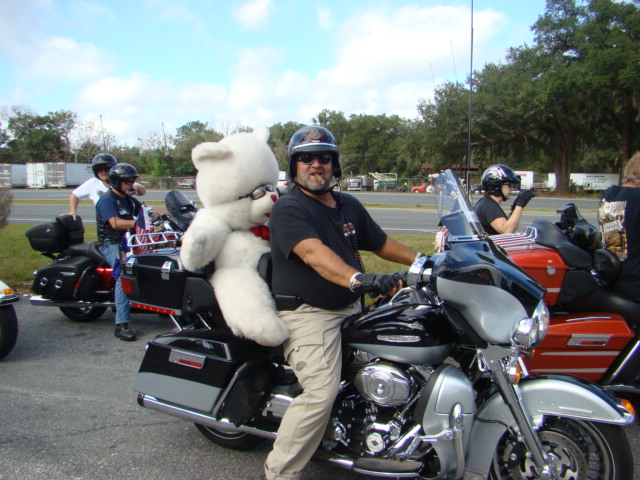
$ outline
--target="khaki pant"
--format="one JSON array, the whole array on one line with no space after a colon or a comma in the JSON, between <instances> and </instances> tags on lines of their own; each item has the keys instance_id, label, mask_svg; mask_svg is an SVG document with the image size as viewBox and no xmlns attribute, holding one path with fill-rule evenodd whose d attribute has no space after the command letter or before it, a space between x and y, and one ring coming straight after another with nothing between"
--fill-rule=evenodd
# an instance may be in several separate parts
<instances>
[{"instance_id":1,"label":"khaki pant","mask_svg":"<svg viewBox=\"0 0 640 480\"><path fill-rule=\"evenodd\" d=\"M290 330L290 337L284 344L284 353L289 365L293 368L304 392L296 397L286 411L281 423L273 448L265 463L265 474L269 480L296 480L300 478L300 473L315 452L323 437L340 382L341 372L341 326L345 318L360 312L360 303L355 303L344 309L328 311L304 304L294 311L282 311L278 313Z\"/></svg>"}]
</instances>

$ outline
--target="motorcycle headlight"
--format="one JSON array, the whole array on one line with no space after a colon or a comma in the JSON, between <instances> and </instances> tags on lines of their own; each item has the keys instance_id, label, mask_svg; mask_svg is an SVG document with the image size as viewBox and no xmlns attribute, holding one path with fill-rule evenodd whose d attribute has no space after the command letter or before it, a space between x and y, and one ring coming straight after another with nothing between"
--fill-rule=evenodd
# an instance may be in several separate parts
<instances>
[{"instance_id":1,"label":"motorcycle headlight","mask_svg":"<svg viewBox=\"0 0 640 480\"><path fill-rule=\"evenodd\" d=\"M537 325L532 318L527 318L519 320L512 335L512 340L515 344L528 349L532 347L537 343L538 335L538 330Z\"/></svg>"},{"instance_id":2,"label":"motorcycle headlight","mask_svg":"<svg viewBox=\"0 0 640 480\"><path fill-rule=\"evenodd\" d=\"M541 300L535 309L531 317L523 318L518 322L512 335L512 340L514 344L530 349L542 341L545 337L549 326L550 314L545 302Z\"/></svg>"},{"instance_id":3,"label":"motorcycle headlight","mask_svg":"<svg viewBox=\"0 0 640 480\"><path fill-rule=\"evenodd\" d=\"M533 320L537 323L538 333L538 338L537 343L540 343L545 337L547 333L549 327L550 319L550 313L548 308L545 302L541 300L536 307L534 311L532 316Z\"/></svg>"}]
</instances>

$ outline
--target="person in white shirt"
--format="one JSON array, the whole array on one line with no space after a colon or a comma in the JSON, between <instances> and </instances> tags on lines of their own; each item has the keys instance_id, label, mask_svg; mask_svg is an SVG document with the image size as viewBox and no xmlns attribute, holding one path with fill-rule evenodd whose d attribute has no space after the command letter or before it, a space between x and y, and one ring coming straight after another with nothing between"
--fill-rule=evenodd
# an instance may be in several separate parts
<instances>
[{"instance_id":1,"label":"person in white shirt","mask_svg":"<svg viewBox=\"0 0 640 480\"><path fill-rule=\"evenodd\" d=\"M81 199L90 198L95 206L103 194L109 191L110 187L109 178L109 172L113 166L117 164L116 158L112 155L108 153L100 153L95 156L92 161L92 169L94 174L94 178L89 179L75 189L71 193L69 201L70 207L70 211L64 215L71 215L75 221L77 208ZM133 187L136 195L141 196L146 193L145 187L136 182Z\"/></svg>"}]
</instances>

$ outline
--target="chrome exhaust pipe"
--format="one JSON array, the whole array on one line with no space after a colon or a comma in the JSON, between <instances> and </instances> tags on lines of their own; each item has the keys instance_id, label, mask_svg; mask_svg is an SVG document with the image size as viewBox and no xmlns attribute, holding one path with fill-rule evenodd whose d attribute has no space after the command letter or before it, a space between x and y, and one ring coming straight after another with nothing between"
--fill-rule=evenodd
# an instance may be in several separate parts
<instances>
[{"instance_id":1,"label":"chrome exhaust pipe","mask_svg":"<svg viewBox=\"0 0 640 480\"><path fill-rule=\"evenodd\" d=\"M325 461L341 468L373 476L387 478L415 478L419 476L418 470L423 464L409 460L403 462L376 458L372 459L359 458L351 459L346 457L338 456L319 450L313 457L319 460ZM219 420L211 416L167 403L145 394L139 394L137 400L139 405L155 411L227 432L242 432L272 440L276 439L276 433L245 426L237 427L225 419Z\"/></svg>"},{"instance_id":2,"label":"chrome exhaust pipe","mask_svg":"<svg viewBox=\"0 0 640 480\"><path fill-rule=\"evenodd\" d=\"M89 301L61 300L44 299L41 295L34 295L30 297L30 302L32 305L52 307L82 308L95 306L114 307L115 303L112 301L99 301L95 302Z\"/></svg>"},{"instance_id":3,"label":"chrome exhaust pipe","mask_svg":"<svg viewBox=\"0 0 640 480\"><path fill-rule=\"evenodd\" d=\"M276 432L272 432L246 426L239 426L237 427L224 418L219 420L211 416L161 401L151 396L143 394L138 394L138 404L143 407L185 420L220 430L230 432L242 432L265 438L272 440L276 438Z\"/></svg>"}]
</instances>

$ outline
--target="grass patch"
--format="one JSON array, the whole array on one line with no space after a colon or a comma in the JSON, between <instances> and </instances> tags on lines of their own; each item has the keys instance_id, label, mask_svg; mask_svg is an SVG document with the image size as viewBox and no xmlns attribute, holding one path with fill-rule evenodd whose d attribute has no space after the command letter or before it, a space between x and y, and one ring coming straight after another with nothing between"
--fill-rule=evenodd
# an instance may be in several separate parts
<instances>
[{"instance_id":1,"label":"grass patch","mask_svg":"<svg viewBox=\"0 0 640 480\"><path fill-rule=\"evenodd\" d=\"M0 231L0 279L20 293L30 293L33 280L33 272L52 261L48 258L31 249L25 233L32 225L10 224ZM433 249L434 235L405 234L403 235L391 235L398 241L417 251L429 254ZM366 271L372 273L388 273L403 269L401 265L383 260L369 252L361 252ZM85 232L85 241L93 241L97 239L96 229L88 228Z\"/></svg>"},{"instance_id":2,"label":"grass patch","mask_svg":"<svg viewBox=\"0 0 640 480\"><path fill-rule=\"evenodd\" d=\"M418 252L425 253L429 255L433 254L435 235L405 234L395 234L390 236L401 243ZM362 251L361 253L366 273L389 273L408 268L404 266L391 262L386 261L369 252Z\"/></svg>"}]
</instances>

